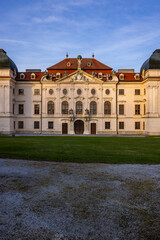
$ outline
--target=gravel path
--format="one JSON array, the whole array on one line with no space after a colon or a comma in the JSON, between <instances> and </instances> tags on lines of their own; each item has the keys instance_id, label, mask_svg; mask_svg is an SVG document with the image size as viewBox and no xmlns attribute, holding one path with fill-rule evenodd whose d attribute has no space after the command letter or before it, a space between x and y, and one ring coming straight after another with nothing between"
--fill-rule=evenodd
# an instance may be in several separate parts
<instances>
[{"instance_id":1,"label":"gravel path","mask_svg":"<svg viewBox=\"0 0 160 240\"><path fill-rule=\"evenodd\" d=\"M52 240L104 240L156 240L160 239L160 165L133 165L85 164L61 163L0 159L0 240Z\"/></svg>"}]
</instances>

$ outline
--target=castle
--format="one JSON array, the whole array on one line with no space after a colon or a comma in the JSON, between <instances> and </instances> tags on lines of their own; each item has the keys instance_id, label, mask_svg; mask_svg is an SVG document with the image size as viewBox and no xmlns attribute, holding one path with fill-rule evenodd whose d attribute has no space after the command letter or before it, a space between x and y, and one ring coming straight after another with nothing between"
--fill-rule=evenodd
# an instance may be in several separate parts
<instances>
[{"instance_id":1,"label":"castle","mask_svg":"<svg viewBox=\"0 0 160 240\"><path fill-rule=\"evenodd\" d=\"M110 67L100 62L94 58L93 54L91 58L83 58L80 55L76 58L69 58L67 54L65 59L58 63L48 68L43 72L39 69L28 69L24 72L19 72L15 63L11 60L3 49L0 49L0 134L27 133L60 134L94 134L111 135L129 134L152 135L160 135L160 49L155 50L151 56L144 62L139 73L135 73L133 69L120 69L116 72Z\"/></svg>"}]
</instances>

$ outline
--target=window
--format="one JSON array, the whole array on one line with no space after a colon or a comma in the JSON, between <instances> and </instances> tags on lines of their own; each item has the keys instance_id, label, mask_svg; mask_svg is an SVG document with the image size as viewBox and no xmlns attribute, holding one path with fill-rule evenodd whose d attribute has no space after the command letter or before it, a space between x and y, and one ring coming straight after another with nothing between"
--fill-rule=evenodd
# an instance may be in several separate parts
<instances>
[{"instance_id":1,"label":"window","mask_svg":"<svg viewBox=\"0 0 160 240\"><path fill-rule=\"evenodd\" d=\"M135 122L135 129L140 129L140 122Z\"/></svg>"},{"instance_id":2,"label":"window","mask_svg":"<svg viewBox=\"0 0 160 240\"><path fill-rule=\"evenodd\" d=\"M76 114L82 114L83 108L82 103L83 102L79 101L77 102L76 103Z\"/></svg>"},{"instance_id":3,"label":"window","mask_svg":"<svg viewBox=\"0 0 160 240\"><path fill-rule=\"evenodd\" d=\"M103 74L102 73L98 73L98 78L101 79L102 79Z\"/></svg>"},{"instance_id":4,"label":"window","mask_svg":"<svg viewBox=\"0 0 160 240\"><path fill-rule=\"evenodd\" d=\"M14 103L13 105L13 115L14 113Z\"/></svg>"},{"instance_id":5,"label":"window","mask_svg":"<svg viewBox=\"0 0 160 240\"><path fill-rule=\"evenodd\" d=\"M125 105L121 104L119 106L119 115L124 115L124 106Z\"/></svg>"},{"instance_id":6,"label":"window","mask_svg":"<svg viewBox=\"0 0 160 240\"><path fill-rule=\"evenodd\" d=\"M62 114L68 114L68 102L67 101L63 101L62 104Z\"/></svg>"},{"instance_id":7,"label":"window","mask_svg":"<svg viewBox=\"0 0 160 240\"><path fill-rule=\"evenodd\" d=\"M67 67L70 67L71 65L71 63L69 62L67 62Z\"/></svg>"},{"instance_id":8,"label":"window","mask_svg":"<svg viewBox=\"0 0 160 240\"><path fill-rule=\"evenodd\" d=\"M19 89L18 92L19 95L24 95L24 89Z\"/></svg>"},{"instance_id":9,"label":"window","mask_svg":"<svg viewBox=\"0 0 160 240\"><path fill-rule=\"evenodd\" d=\"M145 130L145 122L143 122L143 130Z\"/></svg>"},{"instance_id":10,"label":"window","mask_svg":"<svg viewBox=\"0 0 160 240\"><path fill-rule=\"evenodd\" d=\"M14 120L14 122L14 130L16 125L15 122Z\"/></svg>"},{"instance_id":11,"label":"window","mask_svg":"<svg viewBox=\"0 0 160 240\"><path fill-rule=\"evenodd\" d=\"M96 115L97 113L97 103L94 101L93 100L90 104L90 114L92 114Z\"/></svg>"},{"instance_id":12,"label":"window","mask_svg":"<svg viewBox=\"0 0 160 240\"><path fill-rule=\"evenodd\" d=\"M53 89L49 89L49 94L52 95L53 93Z\"/></svg>"},{"instance_id":13,"label":"window","mask_svg":"<svg viewBox=\"0 0 160 240\"><path fill-rule=\"evenodd\" d=\"M13 88L13 96L15 93L15 88Z\"/></svg>"},{"instance_id":14,"label":"window","mask_svg":"<svg viewBox=\"0 0 160 240\"><path fill-rule=\"evenodd\" d=\"M23 129L24 128L24 124L23 121L18 121L18 127L19 129Z\"/></svg>"},{"instance_id":15,"label":"window","mask_svg":"<svg viewBox=\"0 0 160 240\"><path fill-rule=\"evenodd\" d=\"M105 129L110 129L110 122L105 122Z\"/></svg>"},{"instance_id":16,"label":"window","mask_svg":"<svg viewBox=\"0 0 160 240\"><path fill-rule=\"evenodd\" d=\"M140 89L135 89L135 95L140 95Z\"/></svg>"},{"instance_id":17,"label":"window","mask_svg":"<svg viewBox=\"0 0 160 240\"><path fill-rule=\"evenodd\" d=\"M21 73L20 75L20 79L25 79L25 77L24 73Z\"/></svg>"},{"instance_id":18,"label":"window","mask_svg":"<svg viewBox=\"0 0 160 240\"><path fill-rule=\"evenodd\" d=\"M19 112L18 110L19 114L24 114L24 105L23 104L19 104L19 110L18 108Z\"/></svg>"},{"instance_id":19,"label":"window","mask_svg":"<svg viewBox=\"0 0 160 240\"><path fill-rule=\"evenodd\" d=\"M87 65L89 67L92 65L91 62L88 62Z\"/></svg>"},{"instance_id":20,"label":"window","mask_svg":"<svg viewBox=\"0 0 160 240\"><path fill-rule=\"evenodd\" d=\"M34 129L39 129L39 121L34 121Z\"/></svg>"},{"instance_id":21,"label":"window","mask_svg":"<svg viewBox=\"0 0 160 240\"><path fill-rule=\"evenodd\" d=\"M77 92L78 95L81 95L82 92L81 89L78 89Z\"/></svg>"},{"instance_id":22,"label":"window","mask_svg":"<svg viewBox=\"0 0 160 240\"><path fill-rule=\"evenodd\" d=\"M124 129L124 122L119 122L119 129Z\"/></svg>"},{"instance_id":23,"label":"window","mask_svg":"<svg viewBox=\"0 0 160 240\"><path fill-rule=\"evenodd\" d=\"M39 104L35 104L34 107L34 114L39 114Z\"/></svg>"},{"instance_id":24,"label":"window","mask_svg":"<svg viewBox=\"0 0 160 240\"><path fill-rule=\"evenodd\" d=\"M119 89L119 95L124 95L124 89Z\"/></svg>"},{"instance_id":25,"label":"window","mask_svg":"<svg viewBox=\"0 0 160 240\"><path fill-rule=\"evenodd\" d=\"M40 89L34 89L34 95L40 95Z\"/></svg>"},{"instance_id":26,"label":"window","mask_svg":"<svg viewBox=\"0 0 160 240\"><path fill-rule=\"evenodd\" d=\"M50 101L48 103L48 114L54 114L54 102Z\"/></svg>"},{"instance_id":27,"label":"window","mask_svg":"<svg viewBox=\"0 0 160 240\"><path fill-rule=\"evenodd\" d=\"M107 96L108 95L110 94L110 90L108 89L107 88L105 92Z\"/></svg>"},{"instance_id":28,"label":"window","mask_svg":"<svg viewBox=\"0 0 160 240\"><path fill-rule=\"evenodd\" d=\"M104 104L104 114L111 114L111 103L108 101L107 100Z\"/></svg>"},{"instance_id":29,"label":"window","mask_svg":"<svg viewBox=\"0 0 160 240\"><path fill-rule=\"evenodd\" d=\"M135 105L135 115L140 115L140 105Z\"/></svg>"},{"instance_id":30,"label":"window","mask_svg":"<svg viewBox=\"0 0 160 240\"><path fill-rule=\"evenodd\" d=\"M92 89L91 92L92 95L95 95L96 92L95 89Z\"/></svg>"},{"instance_id":31,"label":"window","mask_svg":"<svg viewBox=\"0 0 160 240\"><path fill-rule=\"evenodd\" d=\"M56 73L56 79L60 79L61 75L61 73Z\"/></svg>"},{"instance_id":32,"label":"window","mask_svg":"<svg viewBox=\"0 0 160 240\"><path fill-rule=\"evenodd\" d=\"M119 78L120 80L124 80L124 74L122 72L119 76Z\"/></svg>"},{"instance_id":33,"label":"window","mask_svg":"<svg viewBox=\"0 0 160 240\"><path fill-rule=\"evenodd\" d=\"M36 76L33 72L31 75L31 79L33 80L37 77Z\"/></svg>"},{"instance_id":34,"label":"window","mask_svg":"<svg viewBox=\"0 0 160 240\"><path fill-rule=\"evenodd\" d=\"M146 113L146 105L144 103L144 116Z\"/></svg>"},{"instance_id":35,"label":"window","mask_svg":"<svg viewBox=\"0 0 160 240\"><path fill-rule=\"evenodd\" d=\"M144 95L146 95L146 89L144 89Z\"/></svg>"},{"instance_id":36,"label":"window","mask_svg":"<svg viewBox=\"0 0 160 240\"><path fill-rule=\"evenodd\" d=\"M48 129L53 129L53 121L49 121L48 124Z\"/></svg>"},{"instance_id":37,"label":"window","mask_svg":"<svg viewBox=\"0 0 160 240\"><path fill-rule=\"evenodd\" d=\"M67 93L67 89L63 89L63 94L66 95Z\"/></svg>"}]
</instances>

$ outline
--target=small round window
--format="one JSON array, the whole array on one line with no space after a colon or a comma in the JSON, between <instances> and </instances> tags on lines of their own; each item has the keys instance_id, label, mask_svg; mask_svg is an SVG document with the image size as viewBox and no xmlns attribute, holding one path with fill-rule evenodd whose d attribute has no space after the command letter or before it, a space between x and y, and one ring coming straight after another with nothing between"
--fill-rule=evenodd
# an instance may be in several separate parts
<instances>
[{"instance_id":1,"label":"small round window","mask_svg":"<svg viewBox=\"0 0 160 240\"><path fill-rule=\"evenodd\" d=\"M49 89L49 94L52 95L53 94L53 90L51 89Z\"/></svg>"},{"instance_id":2,"label":"small round window","mask_svg":"<svg viewBox=\"0 0 160 240\"><path fill-rule=\"evenodd\" d=\"M67 89L63 89L63 94L66 95L67 93Z\"/></svg>"},{"instance_id":3,"label":"small round window","mask_svg":"<svg viewBox=\"0 0 160 240\"><path fill-rule=\"evenodd\" d=\"M95 89L92 89L91 92L92 95L95 95L96 92Z\"/></svg>"},{"instance_id":4,"label":"small round window","mask_svg":"<svg viewBox=\"0 0 160 240\"><path fill-rule=\"evenodd\" d=\"M78 95L81 95L82 92L81 89L78 89L77 92Z\"/></svg>"},{"instance_id":5,"label":"small round window","mask_svg":"<svg viewBox=\"0 0 160 240\"><path fill-rule=\"evenodd\" d=\"M110 94L110 90L108 89L107 88L105 92L107 96L108 95Z\"/></svg>"}]
</instances>

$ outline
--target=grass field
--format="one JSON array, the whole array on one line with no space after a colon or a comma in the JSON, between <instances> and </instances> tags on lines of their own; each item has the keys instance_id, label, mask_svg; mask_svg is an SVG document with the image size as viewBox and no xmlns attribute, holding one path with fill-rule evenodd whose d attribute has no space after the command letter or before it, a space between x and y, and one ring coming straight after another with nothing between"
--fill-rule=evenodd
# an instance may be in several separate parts
<instances>
[{"instance_id":1,"label":"grass field","mask_svg":"<svg viewBox=\"0 0 160 240\"><path fill-rule=\"evenodd\" d=\"M23 137L0 137L0 158L26 159L33 160L43 160L63 162L77 162L82 163L86 162L91 163L91 162L108 163L153 163L155 164L160 163L160 137L104 137L75 137L68 136L64 137L42 136L32 136L34 137L27 136Z\"/></svg>"}]
</instances>

